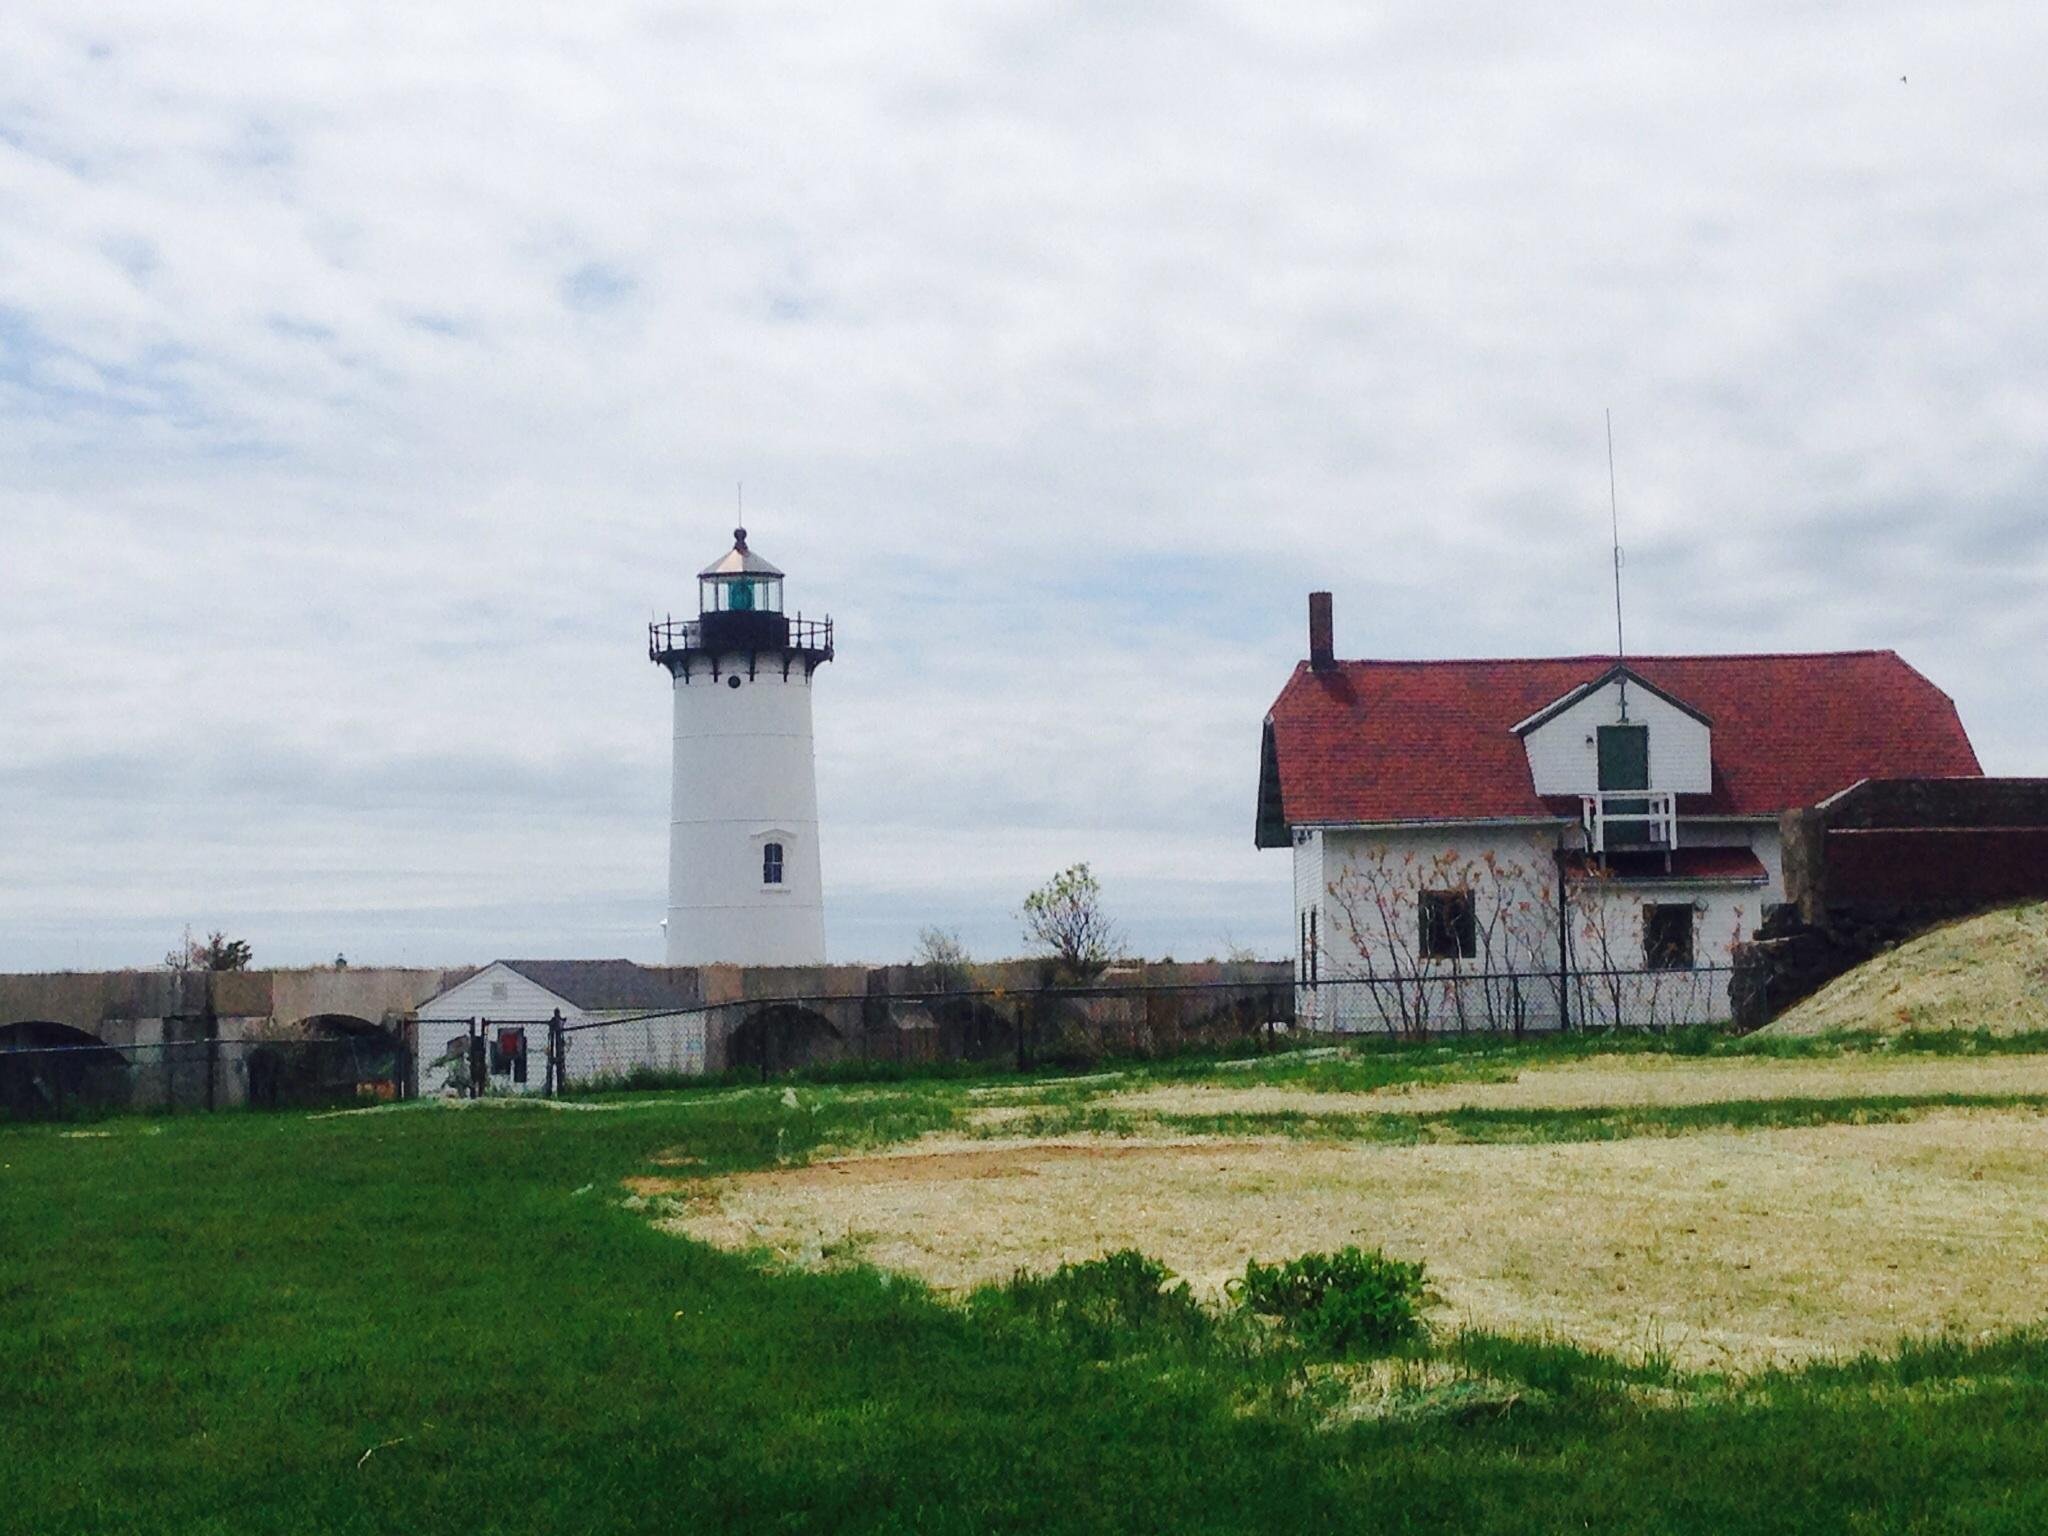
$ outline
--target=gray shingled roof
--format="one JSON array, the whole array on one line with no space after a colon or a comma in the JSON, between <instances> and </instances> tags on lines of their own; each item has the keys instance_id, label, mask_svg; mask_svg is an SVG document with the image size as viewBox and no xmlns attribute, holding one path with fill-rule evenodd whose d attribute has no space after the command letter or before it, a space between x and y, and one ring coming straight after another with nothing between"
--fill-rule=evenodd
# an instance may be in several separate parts
<instances>
[{"instance_id":1,"label":"gray shingled roof","mask_svg":"<svg viewBox=\"0 0 2048 1536\"><path fill-rule=\"evenodd\" d=\"M625 959L598 960L507 960L500 963L579 1008L592 1012L640 1009L688 1008L699 1005L694 987L664 970L646 967Z\"/></svg>"}]
</instances>

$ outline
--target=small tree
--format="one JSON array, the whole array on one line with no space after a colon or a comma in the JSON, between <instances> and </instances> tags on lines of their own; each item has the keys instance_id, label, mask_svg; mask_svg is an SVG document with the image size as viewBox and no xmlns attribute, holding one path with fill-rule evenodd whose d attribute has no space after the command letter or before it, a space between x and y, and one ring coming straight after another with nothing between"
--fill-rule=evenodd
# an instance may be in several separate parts
<instances>
[{"instance_id":1,"label":"small tree","mask_svg":"<svg viewBox=\"0 0 2048 1536\"><path fill-rule=\"evenodd\" d=\"M926 970L929 987L936 992L964 990L971 978L971 962L967 951L957 931L931 926L920 930L913 962Z\"/></svg>"},{"instance_id":2,"label":"small tree","mask_svg":"<svg viewBox=\"0 0 2048 1536\"><path fill-rule=\"evenodd\" d=\"M189 927L184 934L181 946L165 955L164 965L172 971L239 971L248 969L252 959L251 947L246 941L229 939L222 931L211 932L204 942L194 939Z\"/></svg>"},{"instance_id":3,"label":"small tree","mask_svg":"<svg viewBox=\"0 0 2048 1536\"><path fill-rule=\"evenodd\" d=\"M1099 885L1086 862L1071 865L1024 898L1021 916L1025 938L1049 951L1067 976L1076 980L1091 980L1122 953L1122 934L1102 909Z\"/></svg>"}]
</instances>

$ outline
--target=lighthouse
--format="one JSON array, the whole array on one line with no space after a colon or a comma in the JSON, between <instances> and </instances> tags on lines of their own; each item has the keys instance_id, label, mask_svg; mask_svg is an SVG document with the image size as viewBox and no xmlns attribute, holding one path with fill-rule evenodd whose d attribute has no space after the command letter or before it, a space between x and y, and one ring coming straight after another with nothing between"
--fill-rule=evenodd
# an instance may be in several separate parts
<instances>
[{"instance_id":1,"label":"lighthouse","mask_svg":"<svg viewBox=\"0 0 2048 1536\"><path fill-rule=\"evenodd\" d=\"M732 549L699 573L699 613L695 619L651 623L648 654L671 675L673 696L673 770L666 952L668 964L806 965L823 963L825 955L812 713L812 678L834 655L832 621L786 615L783 605L784 573L748 546L746 529L737 528Z\"/></svg>"}]
</instances>

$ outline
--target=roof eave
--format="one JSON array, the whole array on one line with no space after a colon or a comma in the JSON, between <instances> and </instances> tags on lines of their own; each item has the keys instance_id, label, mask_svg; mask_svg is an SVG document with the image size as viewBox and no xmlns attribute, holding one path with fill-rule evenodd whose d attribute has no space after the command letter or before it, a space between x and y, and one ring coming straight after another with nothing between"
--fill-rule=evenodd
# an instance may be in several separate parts
<instances>
[{"instance_id":1,"label":"roof eave","mask_svg":"<svg viewBox=\"0 0 2048 1536\"><path fill-rule=\"evenodd\" d=\"M1269 713L1262 727L1260 770L1255 811L1255 848L1262 849L1292 846L1292 828L1286 818L1278 766L1278 756L1273 719Z\"/></svg>"}]
</instances>

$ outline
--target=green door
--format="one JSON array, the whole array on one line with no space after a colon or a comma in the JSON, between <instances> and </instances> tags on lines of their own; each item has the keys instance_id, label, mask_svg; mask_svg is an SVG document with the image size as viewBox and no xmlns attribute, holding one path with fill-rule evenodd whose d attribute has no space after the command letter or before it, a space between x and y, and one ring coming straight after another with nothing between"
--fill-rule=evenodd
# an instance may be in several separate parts
<instances>
[{"instance_id":1,"label":"green door","mask_svg":"<svg viewBox=\"0 0 2048 1536\"><path fill-rule=\"evenodd\" d=\"M1650 788L1647 726L1639 725L1599 726L1597 740L1599 788L1605 792ZM1649 825L1644 822L1624 822L1607 826L1606 841L1608 847L1643 845L1649 842ZM1643 814L1648 810L1647 800L1611 800L1605 803L1608 814Z\"/></svg>"}]
</instances>

